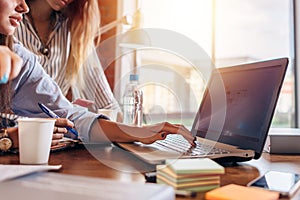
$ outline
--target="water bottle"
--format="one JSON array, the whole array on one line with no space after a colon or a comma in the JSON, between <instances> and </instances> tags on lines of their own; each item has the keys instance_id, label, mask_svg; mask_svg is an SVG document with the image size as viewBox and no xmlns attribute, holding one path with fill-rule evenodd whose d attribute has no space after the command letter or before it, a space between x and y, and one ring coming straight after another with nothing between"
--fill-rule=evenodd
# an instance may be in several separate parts
<instances>
[{"instance_id":1,"label":"water bottle","mask_svg":"<svg viewBox=\"0 0 300 200\"><path fill-rule=\"evenodd\" d=\"M138 75L136 74L131 74L129 83L126 85L125 90L123 97L123 123L134 126L141 126L142 124L142 117L143 113L142 109L143 99L143 95L142 91L138 88L139 84L138 83Z\"/></svg>"}]
</instances>

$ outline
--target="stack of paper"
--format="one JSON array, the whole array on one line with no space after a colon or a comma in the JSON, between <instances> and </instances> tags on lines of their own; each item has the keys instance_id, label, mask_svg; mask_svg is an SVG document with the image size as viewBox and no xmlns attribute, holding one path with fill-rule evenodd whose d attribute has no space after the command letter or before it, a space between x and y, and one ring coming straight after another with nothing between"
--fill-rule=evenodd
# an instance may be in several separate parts
<instances>
[{"instance_id":1,"label":"stack of paper","mask_svg":"<svg viewBox=\"0 0 300 200\"><path fill-rule=\"evenodd\" d=\"M157 165L157 183L167 184L178 190L199 191L204 192L216 188L220 186L220 175L224 173L224 167L223 167L209 158L202 158L198 159L189 159L167 160L165 165Z\"/></svg>"}]
</instances>

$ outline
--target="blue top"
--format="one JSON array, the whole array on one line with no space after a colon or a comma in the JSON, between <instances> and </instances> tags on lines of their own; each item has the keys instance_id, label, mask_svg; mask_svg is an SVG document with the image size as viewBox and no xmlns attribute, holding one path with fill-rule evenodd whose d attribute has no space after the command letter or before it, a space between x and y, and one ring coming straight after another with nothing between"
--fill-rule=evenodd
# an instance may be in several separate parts
<instances>
[{"instance_id":1,"label":"blue top","mask_svg":"<svg viewBox=\"0 0 300 200\"><path fill-rule=\"evenodd\" d=\"M74 105L69 102L62 93L59 87L44 70L41 65L37 61L35 55L19 44L14 44L14 50L23 60L23 65L20 73L12 82L12 109L16 115L31 117L49 117L44 113L42 112L38 105L39 101L44 104L59 116L63 118L67 118L75 123L75 127L79 134L79 138L84 142L89 142L89 134L93 123L99 116L99 115L88 111L86 108ZM73 137L71 133L69 137Z\"/></svg>"}]
</instances>

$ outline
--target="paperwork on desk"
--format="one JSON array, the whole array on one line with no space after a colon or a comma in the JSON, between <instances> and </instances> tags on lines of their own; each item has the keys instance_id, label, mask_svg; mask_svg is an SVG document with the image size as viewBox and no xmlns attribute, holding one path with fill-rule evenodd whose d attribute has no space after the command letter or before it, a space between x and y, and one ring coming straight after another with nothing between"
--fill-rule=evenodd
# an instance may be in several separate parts
<instances>
[{"instance_id":1,"label":"paperwork on desk","mask_svg":"<svg viewBox=\"0 0 300 200\"><path fill-rule=\"evenodd\" d=\"M29 174L37 172L52 170L59 170L61 167L61 165L6 165L0 164L0 182L11 179L23 176Z\"/></svg>"},{"instance_id":2,"label":"paperwork on desk","mask_svg":"<svg viewBox=\"0 0 300 200\"><path fill-rule=\"evenodd\" d=\"M299 146L300 138L300 129L298 128L271 128L268 135L267 142L266 140L266 145L264 145L270 148L268 149L270 153L281 154L300 154L300 144ZM269 146L268 146L267 145L269 141Z\"/></svg>"},{"instance_id":3,"label":"paperwork on desk","mask_svg":"<svg viewBox=\"0 0 300 200\"><path fill-rule=\"evenodd\" d=\"M0 183L0 189L1 199L19 200L24 198L34 200L79 200L87 199L90 200L97 200L102 199L119 200L127 199L134 200L171 200L175 199L175 192L173 188L169 186L147 183L122 182L110 179L96 178L81 176L70 175L52 172L45 172L41 173L36 173L16 179L11 180ZM8 191L15 191L13 192L6 192Z\"/></svg>"}]
</instances>

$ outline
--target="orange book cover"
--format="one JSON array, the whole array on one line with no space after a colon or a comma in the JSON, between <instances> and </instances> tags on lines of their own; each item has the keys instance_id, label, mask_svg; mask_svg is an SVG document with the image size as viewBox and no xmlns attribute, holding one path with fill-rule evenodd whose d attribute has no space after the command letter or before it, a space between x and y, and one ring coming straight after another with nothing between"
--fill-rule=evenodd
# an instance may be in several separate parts
<instances>
[{"instance_id":1,"label":"orange book cover","mask_svg":"<svg viewBox=\"0 0 300 200\"><path fill-rule=\"evenodd\" d=\"M266 190L258 188L242 186L234 184L231 184L224 186L210 191L205 194L205 199L208 200L252 200L256 199L263 200L275 200L279 199L279 193Z\"/></svg>"}]
</instances>

